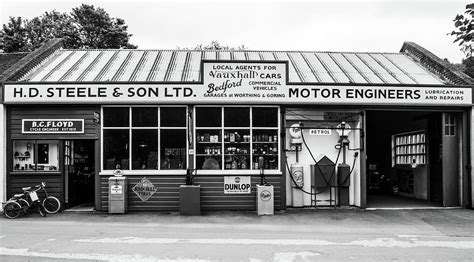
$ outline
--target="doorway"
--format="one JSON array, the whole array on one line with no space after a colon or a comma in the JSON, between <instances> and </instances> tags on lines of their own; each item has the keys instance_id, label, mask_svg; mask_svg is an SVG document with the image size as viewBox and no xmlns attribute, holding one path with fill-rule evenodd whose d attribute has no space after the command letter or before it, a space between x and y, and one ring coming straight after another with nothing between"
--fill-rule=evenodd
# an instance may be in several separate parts
<instances>
[{"instance_id":1,"label":"doorway","mask_svg":"<svg viewBox=\"0 0 474 262\"><path fill-rule=\"evenodd\" d=\"M85 209L89 208L93 208L95 196L95 161L94 140L70 140L65 142L65 178L66 206L69 208L81 208Z\"/></svg>"},{"instance_id":2,"label":"doorway","mask_svg":"<svg viewBox=\"0 0 474 262\"><path fill-rule=\"evenodd\" d=\"M409 208L447 206L444 202L446 192L446 178L443 179L443 124L444 114L440 112L418 111L367 111L366 125L367 137L366 141L367 163L367 208ZM449 188L450 193L458 194L458 190L454 188ZM452 176L458 175L452 172Z\"/></svg>"}]
</instances>

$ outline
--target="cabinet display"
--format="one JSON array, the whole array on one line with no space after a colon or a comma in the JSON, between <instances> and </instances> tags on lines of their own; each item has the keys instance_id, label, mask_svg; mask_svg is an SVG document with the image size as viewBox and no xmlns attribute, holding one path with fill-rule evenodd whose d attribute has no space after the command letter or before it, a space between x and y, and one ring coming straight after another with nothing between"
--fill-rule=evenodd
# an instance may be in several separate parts
<instances>
[{"instance_id":1,"label":"cabinet display","mask_svg":"<svg viewBox=\"0 0 474 262\"><path fill-rule=\"evenodd\" d=\"M253 147L252 151L253 155L253 169L257 169L261 168L268 169L278 169L278 141L277 130L253 130ZM258 166L259 161L258 161L260 157L263 157L263 167Z\"/></svg>"},{"instance_id":2,"label":"cabinet display","mask_svg":"<svg viewBox=\"0 0 474 262\"><path fill-rule=\"evenodd\" d=\"M224 137L224 147L225 169L249 169L250 157L250 130L231 130L225 130Z\"/></svg>"},{"instance_id":3,"label":"cabinet display","mask_svg":"<svg viewBox=\"0 0 474 262\"><path fill-rule=\"evenodd\" d=\"M222 147L221 130L205 129L196 131L196 164L198 167L202 167L202 169L221 169L222 165Z\"/></svg>"},{"instance_id":4,"label":"cabinet display","mask_svg":"<svg viewBox=\"0 0 474 262\"><path fill-rule=\"evenodd\" d=\"M250 169L257 170L261 168L266 169L278 169L278 141L277 130L252 130L254 135L250 136L250 130L234 129L224 129L223 133L224 135L222 140L221 130L201 129L196 131L196 161L197 167L204 169L222 169L226 170L245 169ZM260 156L263 158L263 167L258 166Z\"/></svg>"},{"instance_id":5,"label":"cabinet display","mask_svg":"<svg viewBox=\"0 0 474 262\"><path fill-rule=\"evenodd\" d=\"M422 165L427 163L426 136L424 131L418 131L414 132L398 134L393 136L393 148L392 152L393 156L393 161L395 165Z\"/></svg>"},{"instance_id":6,"label":"cabinet display","mask_svg":"<svg viewBox=\"0 0 474 262\"><path fill-rule=\"evenodd\" d=\"M245 107L197 107L195 111L196 112L195 133L195 158L196 168L204 170L208 169L223 170L252 170L269 169L278 170L279 166L279 143L278 139L279 127L279 123L278 119L279 111L277 107Z\"/></svg>"},{"instance_id":7,"label":"cabinet display","mask_svg":"<svg viewBox=\"0 0 474 262\"><path fill-rule=\"evenodd\" d=\"M59 168L59 150L58 141L41 140L15 140L13 143L13 171L57 171Z\"/></svg>"}]
</instances>

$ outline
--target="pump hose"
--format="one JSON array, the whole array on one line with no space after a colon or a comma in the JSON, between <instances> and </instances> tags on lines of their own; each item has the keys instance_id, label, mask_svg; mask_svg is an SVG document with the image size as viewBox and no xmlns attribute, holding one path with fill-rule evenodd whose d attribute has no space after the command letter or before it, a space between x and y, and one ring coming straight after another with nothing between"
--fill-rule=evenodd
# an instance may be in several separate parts
<instances>
[{"instance_id":1,"label":"pump hose","mask_svg":"<svg viewBox=\"0 0 474 262\"><path fill-rule=\"evenodd\" d=\"M323 192L328 189L327 188L331 187L330 182L335 174L336 169L336 165L338 161L342 148L343 147L338 147L340 148L335 148L339 150L338 153L333 170L329 178L329 180L328 182L324 176L323 175L322 177L326 184L326 186L322 192ZM303 132L301 132L301 136L304 144L307 149L320 172L321 174L322 175L323 173L319 165L306 142Z\"/></svg>"},{"instance_id":2,"label":"pump hose","mask_svg":"<svg viewBox=\"0 0 474 262\"><path fill-rule=\"evenodd\" d=\"M324 182L325 180L326 185L323 190L314 193L306 191L301 187L299 187L291 174L291 170L289 167L287 159L285 159L286 164L289 175L297 189L301 190L304 193L311 195L316 195L320 194L324 192L329 188L331 187L330 182L335 173L336 167L334 164L334 168L329 179L329 181L328 182L324 176L323 175ZM315 159L304 138L303 133L304 132L301 132L302 135L302 139L312 158L319 170L322 175L322 171L319 165ZM341 151L342 147L341 149L340 147L338 153L335 164L336 162L337 164Z\"/></svg>"},{"instance_id":3,"label":"pump hose","mask_svg":"<svg viewBox=\"0 0 474 262\"><path fill-rule=\"evenodd\" d=\"M352 173L354 169L356 160L357 158L357 156L354 157L354 158L352 167L349 173L346 177L341 184L345 184L346 182L350 177L350 176Z\"/></svg>"}]
</instances>

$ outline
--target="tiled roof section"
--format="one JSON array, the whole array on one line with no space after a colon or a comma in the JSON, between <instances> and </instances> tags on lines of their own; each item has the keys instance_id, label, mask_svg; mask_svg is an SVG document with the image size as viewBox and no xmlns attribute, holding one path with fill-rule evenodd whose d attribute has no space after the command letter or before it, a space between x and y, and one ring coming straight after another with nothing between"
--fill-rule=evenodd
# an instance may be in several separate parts
<instances>
[{"instance_id":1,"label":"tiled roof section","mask_svg":"<svg viewBox=\"0 0 474 262\"><path fill-rule=\"evenodd\" d=\"M63 48L62 40L57 38L48 41L41 46L37 49L29 53L12 66L6 70L3 74L2 81L18 81L24 77L24 76L33 74L34 72L41 71L48 62L54 60L55 56L62 54L61 53L60 48Z\"/></svg>"},{"instance_id":2,"label":"tiled roof section","mask_svg":"<svg viewBox=\"0 0 474 262\"><path fill-rule=\"evenodd\" d=\"M110 82L144 81L155 82L192 82L201 81L200 66L202 60L247 61L289 61L289 82L294 83L387 84L414 84L443 85L443 81L406 54L402 53L369 53L335 52L272 51L207 51L185 50L121 50L59 50L36 70L21 77L20 81L59 82L82 82L87 81Z\"/></svg>"},{"instance_id":3,"label":"tiled roof section","mask_svg":"<svg viewBox=\"0 0 474 262\"><path fill-rule=\"evenodd\" d=\"M5 71L6 71L10 68L17 62L28 54L29 53L23 52L19 53L0 53L0 80L3 79L3 75Z\"/></svg>"},{"instance_id":4,"label":"tiled roof section","mask_svg":"<svg viewBox=\"0 0 474 262\"><path fill-rule=\"evenodd\" d=\"M414 59L417 63L422 65L425 68L434 73L442 79L450 84L463 85L474 85L474 80L467 75L462 72L457 71L451 69L447 63L429 51L413 42L405 42L402 47L400 52L406 54Z\"/></svg>"}]
</instances>

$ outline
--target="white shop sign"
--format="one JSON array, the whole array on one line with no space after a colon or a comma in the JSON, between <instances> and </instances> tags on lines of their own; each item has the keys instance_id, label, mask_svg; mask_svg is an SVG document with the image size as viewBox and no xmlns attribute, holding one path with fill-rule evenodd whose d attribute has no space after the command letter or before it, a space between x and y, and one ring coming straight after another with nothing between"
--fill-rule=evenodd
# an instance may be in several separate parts
<instances>
[{"instance_id":1,"label":"white shop sign","mask_svg":"<svg viewBox=\"0 0 474 262\"><path fill-rule=\"evenodd\" d=\"M472 105L472 88L437 86L428 87L412 86L337 85L300 85L296 83L288 84L287 63L283 62L203 62L202 82L192 82L177 84L143 83L81 83L77 84L43 83L5 83L4 94L4 104L37 104L41 103L62 104L70 103L95 104L145 104L168 103L172 104L183 103L224 104L319 104L342 105L425 105L429 106L452 105Z\"/></svg>"},{"instance_id":2,"label":"white shop sign","mask_svg":"<svg viewBox=\"0 0 474 262\"><path fill-rule=\"evenodd\" d=\"M251 177L249 176L224 176L224 194L250 194L251 192Z\"/></svg>"}]
</instances>

